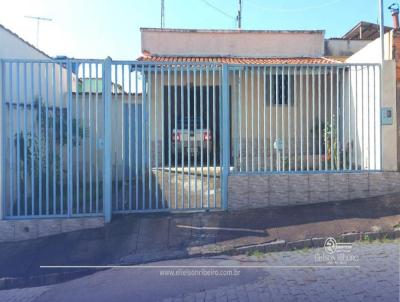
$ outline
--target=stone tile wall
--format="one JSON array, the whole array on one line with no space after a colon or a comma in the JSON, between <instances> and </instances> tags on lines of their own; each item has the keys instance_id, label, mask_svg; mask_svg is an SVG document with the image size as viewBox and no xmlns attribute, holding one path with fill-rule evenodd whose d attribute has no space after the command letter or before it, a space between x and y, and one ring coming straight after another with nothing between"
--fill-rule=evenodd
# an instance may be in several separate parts
<instances>
[{"instance_id":1,"label":"stone tile wall","mask_svg":"<svg viewBox=\"0 0 400 302\"><path fill-rule=\"evenodd\" d=\"M96 217L94 218L63 218L41 219L19 220L0 220L0 242L15 241L33 239L62 233L86 229L102 227L104 226L104 217Z\"/></svg>"},{"instance_id":2,"label":"stone tile wall","mask_svg":"<svg viewBox=\"0 0 400 302\"><path fill-rule=\"evenodd\" d=\"M232 175L229 176L228 197L229 198L228 205L229 209L234 210L250 208L257 208L271 206L281 206L316 203L332 201L337 201L364 198L400 192L400 172L362 172L358 173L318 173L276 174Z\"/></svg>"}]
</instances>

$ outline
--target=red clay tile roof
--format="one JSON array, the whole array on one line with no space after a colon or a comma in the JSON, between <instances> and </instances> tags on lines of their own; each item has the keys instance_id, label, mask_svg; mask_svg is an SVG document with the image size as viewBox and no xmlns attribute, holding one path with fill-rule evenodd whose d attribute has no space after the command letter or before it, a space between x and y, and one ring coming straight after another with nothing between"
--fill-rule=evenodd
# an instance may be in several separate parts
<instances>
[{"instance_id":1,"label":"red clay tile roof","mask_svg":"<svg viewBox=\"0 0 400 302\"><path fill-rule=\"evenodd\" d=\"M140 61L165 62L182 62L197 63L208 62L232 64L333 64L342 63L341 61L327 58L323 57L311 58L313 57L308 57L278 58L280 57L272 58L260 58L238 57L207 57L185 56L153 56L142 56L137 59Z\"/></svg>"}]
</instances>

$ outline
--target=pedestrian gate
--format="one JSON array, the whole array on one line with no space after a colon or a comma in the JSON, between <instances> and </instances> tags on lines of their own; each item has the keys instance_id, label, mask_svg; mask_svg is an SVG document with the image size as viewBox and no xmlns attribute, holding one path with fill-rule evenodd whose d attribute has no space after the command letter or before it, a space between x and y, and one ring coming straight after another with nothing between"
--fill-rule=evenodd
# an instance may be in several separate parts
<instances>
[{"instance_id":1,"label":"pedestrian gate","mask_svg":"<svg viewBox=\"0 0 400 302\"><path fill-rule=\"evenodd\" d=\"M223 154L222 125L223 92L221 88L222 78L222 66L217 64L160 64L137 62L111 62L111 83L121 83L119 87L114 87L110 95L111 119L111 136L111 179L112 205L114 213L159 211L166 210L184 210L217 209L222 207L221 192L221 166Z\"/></svg>"}]
</instances>

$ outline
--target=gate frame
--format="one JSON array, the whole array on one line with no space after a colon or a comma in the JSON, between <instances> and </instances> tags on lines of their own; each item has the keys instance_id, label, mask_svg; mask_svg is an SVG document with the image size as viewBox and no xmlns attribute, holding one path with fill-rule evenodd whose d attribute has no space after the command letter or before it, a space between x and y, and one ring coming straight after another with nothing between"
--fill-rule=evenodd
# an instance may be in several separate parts
<instances>
[{"instance_id":1,"label":"gate frame","mask_svg":"<svg viewBox=\"0 0 400 302\"><path fill-rule=\"evenodd\" d=\"M104 166L103 173L103 182L104 180L103 193L104 217L106 223L110 222L114 213L113 209L112 194L112 180L111 139L111 132L112 118L111 114L112 100L111 82L112 78L111 71L113 63L118 61L113 61L109 56L104 60L103 67L103 87L104 117L104 157L103 162ZM221 173L220 175L221 179L220 185L221 195L221 210L228 210L228 178L230 170L230 149L231 140L230 125L231 121L230 114L230 92L229 87L230 83L229 78L229 64L218 64L220 69L222 81L220 82L221 104L221 121L219 122L220 132L222 136L221 143L221 156L222 162L220 163ZM151 66L151 62L128 61L131 63L138 63ZM162 212L166 210L159 209L157 210L147 210L143 212ZM159 62L154 62L154 64L164 64ZM173 208L172 212L176 212ZM181 210L175 210L178 212ZM199 208L198 210L203 210Z\"/></svg>"},{"instance_id":2,"label":"gate frame","mask_svg":"<svg viewBox=\"0 0 400 302\"><path fill-rule=\"evenodd\" d=\"M232 121L230 117L229 86L229 68L228 64L223 64L222 67L222 106L221 111L222 109L222 161L221 166L222 170L221 177L221 197L222 209L227 210L228 208L228 181L230 166L230 153L231 145L230 139L231 135L230 130L230 126Z\"/></svg>"},{"instance_id":3,"label":"gate frame","mask_svg":"<svg viewBox=\"0 0 400 302\"><path fill-rule=\"evenodd\" d=\"M111 89L111 66L112 60L109 56L104 60L102 74L103 72L103 96L104 108L103 112L104 116L104 124L103 128L104 138L104 149L103 156L104 154L103 163L104 166L103 171L103 211L105 223L109 223L112 218L112 178L111 173L112 169L111 154Z\"/></svg>"}]
</instances>

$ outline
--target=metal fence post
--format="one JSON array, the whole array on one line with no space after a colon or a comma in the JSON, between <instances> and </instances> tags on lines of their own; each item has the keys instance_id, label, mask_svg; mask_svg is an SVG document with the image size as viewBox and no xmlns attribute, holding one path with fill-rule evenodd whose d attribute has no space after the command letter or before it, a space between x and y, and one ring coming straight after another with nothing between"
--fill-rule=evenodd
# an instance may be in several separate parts
<instances>
[{"instance_id":1,"label":"metal fence post","mask_svg":"<svg viewBox=\"0 0 400 302\"><path fill-rule=\"evenodd\" d=\"M5 152L4 152L6 144L5 143L5 136L2 134L5 130L5 115L3 111L5 100L5 65L4 61L0 59L0 99L1 97L0 106L0 115L1 119L0 126L0 140L1 144L0 153L1 164L0 175L0 220L4 219L6 207L5 209L5 164L6 166L5 159Z\"/></svg>"},{"instance_id":2,"label":"metal fence post","mask_svg":"<svg viewBox=\"0 0 400 302\"><path fill-rule=\"evenodd\" d=\"M72 63L70 59L68 59L67 62L67 121L67 168L68 172L67 177L67 211L68 217L72 217L72 209L73 191L73 187L72 180L73 182L72 173L72 135L73 137L72 130ZM76 81L78 77L76 74Z\"/></svg>"},{"instance_id":3,"label":"metal fence post","mask_svg":"<svg viewBox=\"0 0 400 302\"><path fill-rule=\"evenodd\" d=\"M103 198L104 212L105 222L107 223L111 221L112 213L112 182L111 175L112 171L111 162L111 63L112 61L110 57L107 57L103 64L103 87L104 117L104 155L103 162L104 166L103 171Z\"/></svg>"},{"instance_id":4,"label":"metal fence post","mask_svg":"<svg viewBox=\"0 0 400 302\"><path fill-rule=\"evenodd\" d=\"M222 172L221 177L222 203L223 209L227 210L228 206L228 180L230 165L230 148L231 150L230 141L230 122L231 124L230 115L229 88L229 74L228 65L224 64L222 67L222 153Z\"/></svg>"}]
</instances>

